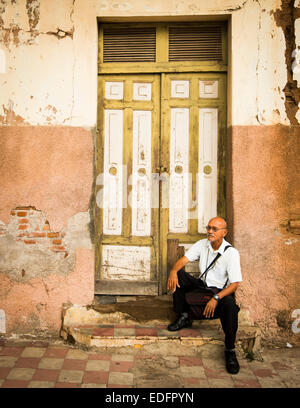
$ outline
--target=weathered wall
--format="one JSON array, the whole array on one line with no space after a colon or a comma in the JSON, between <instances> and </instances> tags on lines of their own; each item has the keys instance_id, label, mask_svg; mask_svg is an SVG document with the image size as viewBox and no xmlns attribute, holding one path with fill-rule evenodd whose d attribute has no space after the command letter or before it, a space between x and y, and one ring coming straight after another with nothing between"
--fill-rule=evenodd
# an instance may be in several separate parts
<instances>
[{"instance_id":1,"label":"weathered wall","mask_svg":"<svg viewBox=\"0 0 300 408\"><path fill-rule=\"evenodd\" d=\"M1 153L0 176L2 189L0 215L3 227L1 254L7 261L0 263L1 280L0 307L6 311L8 331L59 328L62 302L88 303L92 300L94 273L93 266L94 252L89 229L89 210L93 187L93 140L97 116L97 17L105 18L122 17L145 20L171 18L181 21L206 16L230 16L229 32L228 145L228 210L234 244L240 250L244 279L239 291L239 301L250 309L252 318L264 328L266 333L274 333L279 321L288 328L291 312L300 306L298 290L300 279L297 269L299 261L299 232L290 230L290 220L300 219L299 192L299 94L300 73L292 72L292 52L300 45L299 24L299 1L289 0L184 0L121 1L107 0L0 0L0 137ZM58 251L51 250L49 237L24 236L19 243L13 232L11 210L20 206L33 206L43 214L52 233L59 233L64 250ZM26 268L21 268L20 259L34 259L39 268L31 270L28 260ZM7 248L17 256L8 259L3 248ZM45 270L45 258L53 265L53 271ZM24 243L28 241L36 239L36 244Z\"/></svg>"},{"instance_id":2,"label":"weathered wall","mask_svg":"<svg viewBox=\"0 0 300 408\"><path fill-rule=\"evenodd\" d=\"M94 293L94 254L90 234L90 216L89 212L93 175L93 141L92 132L77 127L31 126L2 126L0 130L0 149L1 153L0 172L0 182L2 189L0 200L0 273L1 277L0 300L0 308L6 312L7 332L27 332L41 330L58 333L61 323L61 312L62 304L68 302L83 304L92 302Z\"/></svg>"}]
</instances>

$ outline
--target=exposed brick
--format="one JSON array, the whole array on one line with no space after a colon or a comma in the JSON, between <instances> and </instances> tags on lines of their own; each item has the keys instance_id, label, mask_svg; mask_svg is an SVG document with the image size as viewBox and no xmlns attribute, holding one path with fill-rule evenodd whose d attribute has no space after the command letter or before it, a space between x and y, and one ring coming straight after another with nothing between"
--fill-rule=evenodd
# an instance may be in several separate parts
<instances>
[{"instance_id":1,"label":"exposed brick","mask_svg":"<svg viewBox=\"0 0 300 408\"><path fill-rule=\"evenodd\" d=\"M66 258L68 256L68 252L66 250L64 258Z\"/></svg>"},{"instance_id":2,"label":"exposed brick","mask_svg":"<svg viewBox=\"0 0 300 408\"><path fill-rule=\"evenodd\" d=\"M25 218L17 220L19 221L19 225L20 224L28 223L30 221L28 219Z\"/></svg>"},{"instance_id":3,"label":"exposed brick","mask_svg":"<svg viewBox=\"0 0 300 408\"><path fill-rule=\"evenodd\" d=\"M49 232L48 235L49 238L55 238L59 237L59 233L57 232Z\"/></svg>"},{"instance_id":4,"label":"exposed brick","mask_svg":"<svg viewBox=\"0 0 300 408\"><path fill-rule=\"evenodd\" d=\"M63 246L52 246L50 249L53 251L65 251L65 247Z\"/></svg>"},{"instance_id":5,"label":"exposed brick","mask_svg":"<svg viewBox=\"0 0 300 408\"><path fill-rule=\"evenodd\" d=\"M62 240L60 239L54 239L53 241L52 239L52 244L55 245L61 245L62 244Z\"/></svg>"},{"instance_id":6,"label":"exposed brick","mask_svg":"<svg viewBox=\"0 0 300 408\"><path fill-rule=\"evenodd\" d=\"M36 237L45 237L46 235L46 233L44 232L31 232L33 233L29 233L28 236L29 238Z\"/></svg>"},{"instance_id":7,"label":"exposed brick","mask_svg":"<svg viewBox=\"0 0 300 408\"><path fill-rule=\"evenodd\" d=\"M14 215L17 213L15 211L11 211L11 215L15 216Z\"/></svg>"},{"instance_id":8,"label":"exposed brick","mask_svg":"<svg viewBox=\"0 0 300 408\"><path fill-rule=\"evenodd\" d=\"M28 235L24 233L23 233L20 234L16 237L23 237Z\"/></svg>"},{"instance_id":9,"label":"exposed brick","mask_svg":"<svg viewBox=\"0 0 300 408\"><path fill-rule=\"evenodd\" d=\"M45 224L43 228L44 231L50 230L50 226L47 224Z\"/></svg>"},{"instance_id":10,"label":"exposed brick","mask_svg":"<svg viewBox=\"0 0 300 408\"><path fill-rule=\"evenodd\" d=\"M28 210L32 209L37 211L36 207L32 206L19 206L14 209L16 210Z\"/></svg>"},{"instance_id":11,"label":"exposed brick","mask_svg":"<svg viewBox=\"0 0 300 408\"><path fill-rule=\"evenodd\" d=\"M27 225L23 225L25 224L21 225L17 228L20 230L22 230L27 229Z\"/></svg>"},{"instance_id":12,"label":"exposed brick","mask_svg":"<svg viewBox=\"0 0 300 408\"><path fill-rule=\"evenodd\" d=\"M22 217L26 217L27 216L27 212L23 211L19 212L17 212L17 216Z\"/></svg>"},{"instance_id":13,"label":"exposed brick","mask_svg":"<svg viewBox=\"0 0 300 408\"><path fill-rule=\"evenodd\" d=\"M25 244L36 244L36 241L34 240L25 240L27 239L24 240Z\"/></svg>"}]
</instances>

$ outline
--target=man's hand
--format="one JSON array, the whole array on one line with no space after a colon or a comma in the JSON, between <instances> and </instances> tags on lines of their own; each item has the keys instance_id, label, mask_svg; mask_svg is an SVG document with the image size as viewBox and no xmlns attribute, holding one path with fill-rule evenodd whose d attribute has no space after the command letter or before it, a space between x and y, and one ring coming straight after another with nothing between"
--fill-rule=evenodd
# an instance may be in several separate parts
<instances>
[{"instance_id":1,"label":"man's hand","mask_svg":"<svg viewBox=\"0 0 300 408\"><path fill-rule=\"evenodd\" d=\"M206 306L203 313L206 318L209 318L214 316L214 314L216 307L218 303L218 301L213 298L206 304Z\"/></svg>"},{"instance_id":2,"label":"man's hand","mask_svg":"<svg viewBox=\"0 0 300 408\"><path fill-rule=\"evenodd\" d=\"M177 287L181 287L180 286L178 282L178 279L177 272L173 270L170 273L168 280L167 286L168 290L174 293Z\"/></svg>"},{"instance_id":3,"label":"man's hand","mask_svg":"<svg viewBox=\"0 0 300 408\"><path fill-rule=\"evenodd\" d=\"M177 272L183 268L189 261L187 257L183 256L176 262L170 272L167 284L167 289L173 293L174 293L177 287L181 287L180 286L178 282L178 277Z\"/></svg>"}]
</instances>

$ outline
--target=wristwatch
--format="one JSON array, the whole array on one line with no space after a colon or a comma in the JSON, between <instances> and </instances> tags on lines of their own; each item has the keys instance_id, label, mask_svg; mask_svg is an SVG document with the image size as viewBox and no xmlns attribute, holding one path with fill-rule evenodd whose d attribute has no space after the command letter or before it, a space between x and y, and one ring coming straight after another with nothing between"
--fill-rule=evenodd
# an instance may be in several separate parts
<instances>
[{"instance_id":1,"label":"wristwatch","mask_svg":"<svg viewBox=\"0 0 300 408\"><path fill-rule=\"evenodd\" d=\"M216 294L212 297L219 302L220 301L220 297Z\"/></svg>"}]
</instances>

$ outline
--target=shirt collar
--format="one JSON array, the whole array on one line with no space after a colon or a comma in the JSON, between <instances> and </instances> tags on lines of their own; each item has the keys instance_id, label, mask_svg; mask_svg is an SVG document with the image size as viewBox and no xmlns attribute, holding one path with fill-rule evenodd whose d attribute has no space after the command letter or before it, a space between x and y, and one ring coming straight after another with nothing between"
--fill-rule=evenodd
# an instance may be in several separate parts
<instances>
[{"instance_id":1,"label":"shirt collar","mask_svg":"<svg viewBox=\"0 0 300 408\"><path fill-rule=\"evenodd\" d=\"M228 242L223 238L222 244L220 246L216 251L213 249L209 240L207 240L207 247L209 248L210 252L215 253L220 253L222 255L224 252L226 245L228 245Z\"/></svg>"}]
</instances>

